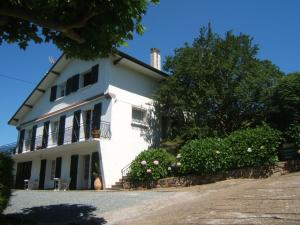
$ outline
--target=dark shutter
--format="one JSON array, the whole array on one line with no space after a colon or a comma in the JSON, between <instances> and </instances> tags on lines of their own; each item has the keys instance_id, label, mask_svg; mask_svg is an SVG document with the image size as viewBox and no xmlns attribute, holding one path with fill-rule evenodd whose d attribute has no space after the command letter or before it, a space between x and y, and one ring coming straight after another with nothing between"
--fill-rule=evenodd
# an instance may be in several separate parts
<instances>
[{"instance_id":1,"label":"dark shutter","mask_svg":"<svg viewBox=\"0 0 300 225\"><path fill-rule=\"evenodd\" d=\"M53 86L51 88L50 98L50 102L54 102L52 101L56 100L57 86L57 85Z\"/></svg>"},{"instance_id":2,"label":"dark shutter","mask_svg":"<svg viewBox=\"0 0 300 225\"><path fill-rule=\"evenodd\" d=\"M92 67L92 84L95 83L99 82L98 81L99 66L98 64Z\"/></svg>"},{"instance_id":3,"label":"dark shutter","mask_svg":"<svg viewBox=\"0 0 300 225\"><path fill-rule=\"evenodd\" d=\"M34 125L32 129L31 143L30 150L30 151L34 151L35 147L36 134L37 126L38 125Z\"/></svg>"},{"instance_id":4,"label":"dark shutter","mask_svg":"<svg viewBox=\"0 0 300 225\"><path fill-rule=\"evenodd\" d=\"M26 162L19 163L17 164L16 179L15 188L19 189L23 189L24 187L24 180L26 179L30 179L31 177L31 172L32 162L30 161Z\"/></svg>"},{"instance_id":5,"label":"dark shutter","mask_svg":"<svg viewBox=\"0 0 300 225\"><path fill-rule=\"evenodd\" d=\"M94 105L93 115L92 122L92 129L95 130L95 129L98 130L100 129L101 115L102 104L101 103L97 103L99 104Z\"/></svg>"},{"instance_id":6,"label":"dark shutter","mask_svg":"<svg viewBox=\"0 0 300 225\"><path fill-rule=\"evenodd\" d=\"M42 159L44 160L41 160L40 172L39 177L39 189L44 189L45 178L46 172L46 161L47 163L46 159Z\"/></svg>"},{"instance_id":7,"label":"dark shutter","mask_svg":"<svg viewBox=\"0 0 300 225\"><path fill-rule=\"evenodd\" d=\"M55 178L60 178L61 176L61 171L62 157L57 157L56 160L55 176Z\"/></svg>"},{"instance_id":8,"label":"dark shutter","mask_svg":"<svg viewBox=\"0 0 300 225\"><path fill-rule=\"evenodd\" d=\"M90 137L91 131L90 133L91 127L91 110L87 110L85 114L85 138L86 140L90 138Z\"/></svg>"},{"instance_id":9,"label":"dark shutter","mask_svg":"<svg viewBox=\"0 0 300 225\"><path fill-rule=\"evenodd\" d=\"M77 142L79 141L80 129L80 120L81 110L79 110L74 112L73 122L72 137L72 142Z\"/></svg>"},{"instance_id":10,"label":"dark shutter","mask_svg":"<svg viewBox=\"0 0 300 225\"><path fill-rule=\"evenodd\" d=\"M72 91L72 82L73 84L72 80L73 82L73 77L72 77L68 79L66 83L66 95L69 95Z\"/></svg>"},{"instance_id":11,"label":"dark shutter","mask_svg":"<svg viewBox=\"0 0 300 225\"><path fill-rule=\"evenodd\" d=\"M47 121L45 122L44 123L43 133L42 140L42 148L47 148L48 144L49 128L49 123L51 122Z\"/></svg>"},{"instance_id":12,"label":"dark shutter","mask_svg":"<svg viewBox=\"0 0 300 225\"><path fill-rule=\"evenodd\" d=\"M18 153L22 153L24 141L25 131L25 129L22 129L20 132L19 140L18 147Z\"/></svg>"},{"instance_id":13,"label":"dark shutter","mask_svg":"<svg viewBox=\"0 0 300 225\"><path fill-rule=\"evenodd\" d=\"M78 73L76 76L75 74L72 78L72 92L76 92L79 88L79 79L80 75Z\"/></svg>"},{"instance_id":14,"label":"dark shutter","mask_svg":"<svg viewBox=\"0 0 300 225\"><path fill-rule=\"evenodd\" d=\"M94 152L92 153L91 166L91 189L93 189L94 181L96 177L94 176L97 175L98 175L102 184L103 184L102 179L100 167L99 155L98 152Z\"/></svg>"},{"instance_id":15,"label":"dark shutter","mask_svg":"<svg viewBox=\"0 0 300 225\"><path fill-rule=\"evenodd\" d=\"M71 180L69 188L71 189L69 190L73 190L76 189L77 179L78 162L78 155L72 155L71 157L70 172L70 176Z\"/></svg>"},{"instance_id":16,"label":"dark shutter","mask_svg":"<svg viewBox=\"0 0 300 225\"><path fill-rule=\"evenodd\" d=\"M58 136L58 145L62 145L64 142L65 126L65 122L66 116L64 115L60 117L59 125Z\"/></svg>"}]
</instances>

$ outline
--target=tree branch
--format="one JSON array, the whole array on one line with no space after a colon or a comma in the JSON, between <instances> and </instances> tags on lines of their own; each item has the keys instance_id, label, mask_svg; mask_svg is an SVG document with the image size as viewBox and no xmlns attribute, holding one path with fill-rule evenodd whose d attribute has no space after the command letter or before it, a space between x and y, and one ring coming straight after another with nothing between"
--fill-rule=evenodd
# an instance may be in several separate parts
<instances>
[{"instance_id":1,"label":"tree branch","mask_svg":"<svg viewBox=\"0 0 300 225\"><path fill-rule=\"evenodd\" d=\"M84 27L88 20L89 20L94 16L97 14L94 12L88 12L86 15L71 23L63 23L59 21L53 19L45 18L41 18L39 13L30 10L19 8L0 7L0 15L7 17L10 17L17 18L31 22L41 27L52 29L60 32L65 36L80 43L86 42L84 38L80 37L81 36L72 29L77 28L79 28ZM0 26L1 24L1 19L0 21Z\"/></svg>"}]
</instances>

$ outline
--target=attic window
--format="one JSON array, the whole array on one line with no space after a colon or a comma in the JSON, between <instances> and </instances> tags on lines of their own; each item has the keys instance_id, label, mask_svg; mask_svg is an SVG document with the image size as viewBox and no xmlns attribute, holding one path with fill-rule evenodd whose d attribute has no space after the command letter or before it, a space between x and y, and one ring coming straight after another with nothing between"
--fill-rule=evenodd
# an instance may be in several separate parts
<instances>
[{"instance_id":1,"label":"attic window","mask_svg":"<svg viewBox=\"0 0 300 225\"><path fill-rule=\"evenodd\" d=\"M83 87L93 84L92 73L92 71L90 71L84 74L83 75Z\"/></svg>"},{"instance_id":2,"label":"attic window","mask_svg":"<svg viewBox=\"0 0 300 225\"><path fill-rule=\"evenodd\" d=\"M65 96L66 87L66 83L63 83L59 85L58 92L58 96L61 97Z\"/></svg>"}]
</instances>

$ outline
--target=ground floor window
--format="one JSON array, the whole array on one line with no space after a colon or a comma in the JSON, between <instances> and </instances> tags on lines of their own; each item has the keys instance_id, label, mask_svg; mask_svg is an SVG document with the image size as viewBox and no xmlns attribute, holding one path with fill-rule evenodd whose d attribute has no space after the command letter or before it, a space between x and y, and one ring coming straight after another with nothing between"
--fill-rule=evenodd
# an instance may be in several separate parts
<instances>
[{"instance_id":1,"label":"ground floor window","mask_svg":"<svg viewBox=\"0 0 300 225\"><path fill-rule=\"evenodd\" d=\"M56 162L56 160L51 160L51 173L50 178L52 181L55 177Z\"/></svg>"},{"instance_id":2,"label":"ground floor window","mask_svg":"<svg viewBox=\"0 0 300 225\"><path fill-rule=\"evenodd\" d=\"M89 175L90 163L90 155L85 155L84 158L84 179L87 180L89 179Z\"/></svg>"}]
</instances>

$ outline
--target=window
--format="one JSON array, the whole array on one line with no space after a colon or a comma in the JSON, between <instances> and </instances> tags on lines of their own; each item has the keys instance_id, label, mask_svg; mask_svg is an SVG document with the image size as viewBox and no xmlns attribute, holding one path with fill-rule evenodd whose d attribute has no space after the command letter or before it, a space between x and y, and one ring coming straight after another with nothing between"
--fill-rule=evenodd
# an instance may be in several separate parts
<instances>
[{"instance_id":1,"label":"window","mask_svg":"<svg viewBox=\"0 0 300 225\"><path fill-rule=\"evenodd\" d=\"M92 73L92 71L90 71L82 75L83 79L83 85L82 85L83 87L93 84Z\"/></svg>"},{"instance_id":2,"label":"window","mask_svg":"<svg viewBox=\"0 0 300 225\"><path fill-rule=\"evenodd\" d=\"M66 88L66 83L63 83L59 85L58 90L58 96L61 97L65 96Z\"/></svg>"},{"instance_id":3,"label":"window","mask_svg":"<svg viewBox=\"0 0 300 225\"><path fill-rule=\"evenodd\" d=\"M90 155L85 155L84 158L84 179L87 180L89 179L89 175L90 161Z\"/></svg>"},{"instance_id":4,"label":"window","mask_svg":"<svg viewBox=\"0 0 300 225\"><path fill-rule=\"evenodd\" d=\"M132 121L136 123L141 123L145 124L146 122L146 117L147 113L146 109L139 108L135 107L133 107L132 110Z\"/></svg>"},{"instance_id":5,"label":"window","mask_svg":"<svg viewBox=\"0 0 300 225\"><path fill-rule=\"evenodd\" d=\"M53 123L52 121L52 130L51 128L52 134L51 132L52 136L52 140L53 144L57 144L58 132L59 123L58 121L54 121Z\"/></svg>"},{"instance_id":6,"label":"window","mask_svg":"<svg viewBox=\"0 0 300 225\"><path fill-rule=\"evenodd\" d=\"M32 135L32 129L28 129L30 130L26 130L25 136L26 134L25 144L25 148L26 152L28 150L30 150Z\"/></svg>"},{"instance_id":7,"label":"window","mask_svg":"<svg viewBox=\"0 0 300 225\"><path fill-rule=\"evenodd\" d=\"M56 160L51 160L51 171L50 178L52 181L55 177L56 164Z\"/></svg>"}]
</instances>

